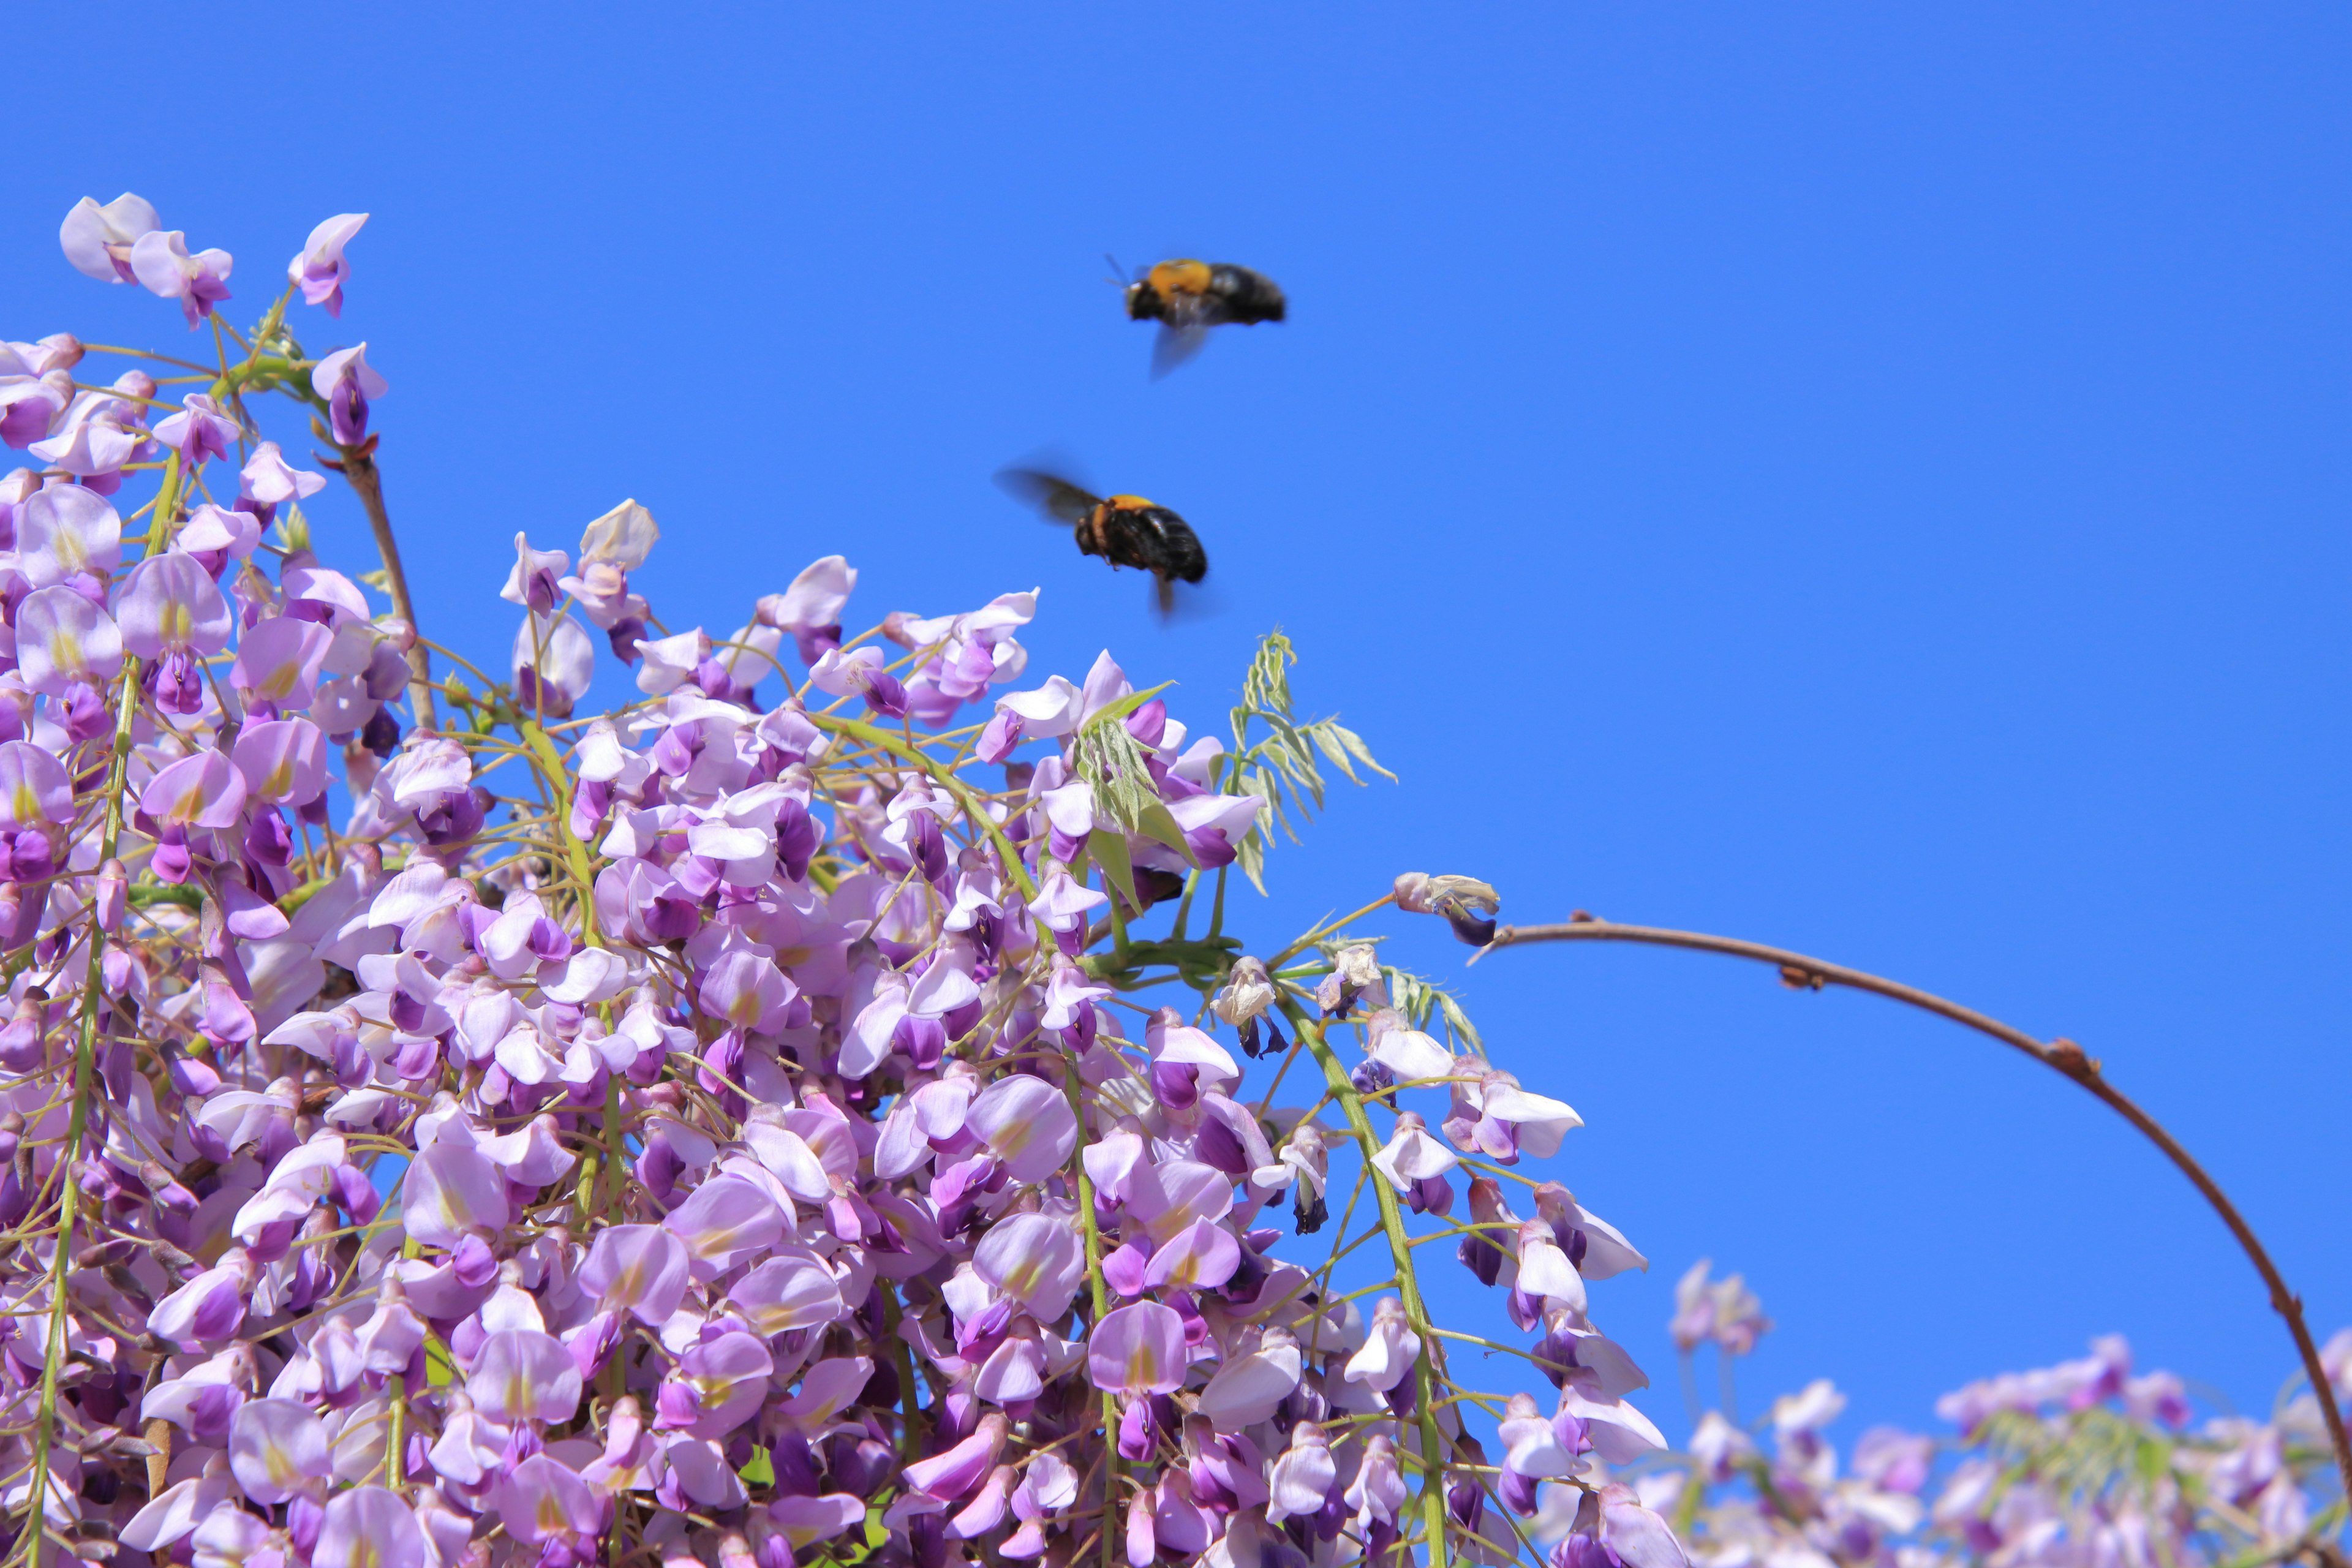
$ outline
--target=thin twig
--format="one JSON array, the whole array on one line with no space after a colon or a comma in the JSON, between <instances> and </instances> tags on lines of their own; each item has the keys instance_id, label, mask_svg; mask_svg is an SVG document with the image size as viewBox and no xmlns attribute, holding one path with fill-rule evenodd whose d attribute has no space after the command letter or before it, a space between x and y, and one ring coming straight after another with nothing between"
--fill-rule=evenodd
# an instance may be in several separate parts
<instances>
[{"instance_id":1,"label":"thin twig","mask_svg":"<svg viewBox=\"0 0 2352 1568\"><path fill-rule=\"evenodd\" d=\"M2237 1207L2208 1173L2164 1127L2104 1078L2099 1061L2063 1037L2047 1042L1973 1009L1899 982L1769 945L1706 933L1622 924L1587 918L1557 924L1500 928L1486 952L1530 942L1558 941L1611 942L1679 948L1771 963L1792 988L1818 990L1832 984L1867 992L1937 1015L1994 1038L2072 1079L2131 1123L2182 1172L2222 1220L2262 1278L2274 1310L2284 1319L2324 1416L2347 1493L2352 1496L2352 1447L2334 1390L2305 1318L2304 1308Z\"/></svg>"},{"instance_id":2,"label":"thin twig","mask_svg":"<svg viewBox=\"0 0 2352 1568\"><path fill-rule=\"evenodd\" d=\"M373 459L373 442L342 448L341 469L366 512L383 562L395 613L406 622L414 634L421 629L383 496L381 473ZM420 637L407 650L406 658L412 672L410 692L416 722L422 728L437 731L438 725L432 690L429 654Z\"/></svg>"}]
</instances>

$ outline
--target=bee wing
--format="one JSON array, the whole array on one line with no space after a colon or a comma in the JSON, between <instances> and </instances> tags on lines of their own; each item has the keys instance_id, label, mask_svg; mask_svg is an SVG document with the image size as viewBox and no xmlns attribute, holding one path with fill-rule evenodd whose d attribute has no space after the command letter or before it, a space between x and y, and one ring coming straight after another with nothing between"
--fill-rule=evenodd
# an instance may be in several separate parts
<instances>
[{"instance_id":1,"label":"bee wing","mask_svg":"<svg viewBox=\"0 0 2352 1568\"><path fill-rule=\"evenodd\" d=\"M1084 520L1099 503L1098 498L1056 476L1036 469L1014 467L1000 470L995 477L998 485L1015 499L1041 511L1048 521L1066 526L1074 526Z\"/></svg>"},{"instance_id":2,"label":"bee wing","mask_svg":"<svg viewBox=\"0 0 2352 1568\"><path fill-rule=\"evenodd\" d=\"M1202 620L1216 614L1222 607L1221 597L1204 584L1185 584L1168 577L1155 577L1153 605L1157 618L1162 626Z\"/></svg>"},{"instance_id":3,"label":"bee wing","mask_svg":"<svg viewBox=\"0 0 2352 1568\"><path fill-rule=\"evenodd\" d=\"M1164 323L1160 328L1154 342L1151 364L1151 377L1155 380L1164 377L1196 356L1208 340L1208 329L1204 326L1171 327Z\"/></svg>"}]
</instances>

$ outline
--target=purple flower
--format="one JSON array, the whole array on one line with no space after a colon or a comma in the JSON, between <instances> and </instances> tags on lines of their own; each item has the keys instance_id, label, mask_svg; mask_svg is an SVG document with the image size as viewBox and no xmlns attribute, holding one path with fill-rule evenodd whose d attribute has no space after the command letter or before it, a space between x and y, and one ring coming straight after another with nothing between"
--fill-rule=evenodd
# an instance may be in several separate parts
<instances>
[{"instance_id":1,"label":"purple flower","mask_svg":"<svg viewBox=\"0 0 2352 1568\"><path fill-rule=\"evenodd\" d=\"M593 1535L601 1526L604 1515L601 1500L579 1474L544 1452L528 1457L498 1481L494 1493L497 1510L510 1535L526 1545ZM568 1563L593 1561L573 1553L557 1560Z\"/></svg>"},{"instance_id":2,"label":"purple flower","mask_svg":"<svg viewBox=\"0 0 2352 1568\"><path fill-rule=\"evenodd\" d=\"M1108 1312L1088 1337L1088 1368L1095 1387L1108 1393L1135 1394L1171 1393L1183 1384L1188 1363L1184 1321L1173 1309L1156 1302L1139 1302Z\"/></svg>"},{"instance_id":3,"label":"purple flower","mask_svg":"<svg viewBox=\"0 0 2352 1568\"><path fill-rule=\"evenodd\" d=\"M811 669L810 681L817 689L837 696L862 695L872 712L893 720L907 717L907 689L886 669L887 658L881 650L869 645L845 651L836 647L823 652Z\"/></svg>"},{"instance_id":4,"label":"purple flower","mask_svg":"<svg viewBox=\"0 0 2352 1568\"><path fill-rule=\"evenodd\" d=\"M102 206L86 196L69 211L60 228L60 244L68 261L79 270L100 280L117 284L137 280L131 261L131 247L139 238L160 228L160 221L152 205L135 195L125 193Z\"/></svg>"},{"instance_id":5,"label":"purple flower","mask_svg":"<svg viewBox=\"0 0 2352 1568\"><path fill-rule=\"evenodd\" d=\"M829 555L805 567L783 594L768 595L758 602L759 623L793 635L803 664L814 666L824 653L838 647L841 639L841 614L857 581L857 572L840 555Z\"/></svg>"},{"instance_id":6,"label":"purple flower","mask_svg":"<svg viewBox=\"0 0 2352 1568\"><path fill-rule=\"evenodd\" d=\"M772 1246L785 1236L785 1219L773 1198L746 1179L735 1176L721 1176L703 1183L664 1223L664 1226L687 1246L698 1275L710 1277Z\"/></svg>"},{"instance_id":7,"label":"purple flower","mask_svg":"<svg viewBox=\"0 0 2352 1568\"><path fill-rule=\"evenodd\" d=\"M344 248L369 219L370 214L341 214L320 222L311 231L301 250L289 262L288 280L300 289L307 303L324 306L331 316L340 317L343 284L351 273Z\"/></svg>"},{"instance_id":8,"label":"purple flower","mask_svg":"<svg viewBox=\"0 0 2352 1568\"><path fill-rule=\"evenodd\" d=\"M455 1249L473 1229L503 1227L510 1216L504 1179L495 1165L467 1143L443 1139L413 1160L403 1181L403 1226L409 1237L427 1245Z\"/></svg>"},{"instance_id":9,"label":"purple flower","mask_svg":"<svg viewBox=\"0 0 2352 1568\"><path fill-rule=\"evenodd\" d=\"M668 1229L653 1225L618 1225L600 1231L580 1272L580 1282L608 1310L631 1311L640 1321L657 1328L674 1314L689 1279L688 1249Z\"/></svg>"},{"instance_id":10,"label":"purple flower","mask_svg":"<svg viewBox=\"0 0 2352 1568\"><path fill-rule=\"evenodd\" d=\"M16 613L16 658L26 686L53 698L63 698L74 685L102 689L121 669L122 647L119 628L106 613L71 587L60 585L39 589L26 597Z\"/></svg>"},{"instance_id":11,"label":"purple flower","mask_svg":"<svg viewBox=\"0 0 2352 1568\"><path fill-rule=\"evenodd\" d=\"M369 404L388 392L388 383L366 363L366 342L327 354L314 368L310 381L315 393L329 403L331 429L337 443L347 447L358 445L365 437Z\"/></svg>"},{"instance_id":12,"label":"purple flower","mask_svg":"<svg viewBox=\"0 0 2352 1568\"><path fill-rule=\"evenodd\" d=\"M266 619L248 628L241 640L230 673L230 684L256 702L267 702L280 710L307 708L314 699L320 670L334 641L333 633L317 622L281 616Z\"/></svg>"},{"instance_id":13,"label":"purple flower","mask_svg":"<svg viewBox=\"0 0 2352 1568\"><path fill-rule=\"evenodd\" d=\"M214 248L192 255L188 252L183 232L152 229L140 236L130 247L130 268L137 281L161 298L178 299L192 330L220 302L231 297L226 283L233 268L233 258L224 250Z\"/></svg>"},{"instance_id":14,"label":"purple flower","mask_svg":"<svg viewBox=\"0 0 2352 1568\"><path fill-rule=\"evenodd\" d=\"M234 626L234 615L209 573L188 553L175 550L144 559L132 569L116 607L124 648L143 659L172 654L208 657L226 648Z\"/></svg>"},{"instance_id":15,"label":"purple flower","mask_svg":"<svg viewBox=\"0 0 2352 1568\"><path fill-rule=\"evenodd\" d=\"M1664 1519L1641 1502L1631 1488L1613 1482L1601 1489L1601 1540L1626 1568L1689 1568L1689 1561Z\"/></svg>"},{"instance_id":16,"label":"purple flower","mask_svg":"<svg viewBox=\"0 0 2352 1568\"><path fill-rule=\"evenodd\" d=\"M22 508L17 529L18 567L35 588L68 583L77 577L110 571L121 560L121 519L103 497L79 484L50 485L31 497Z\"/></svg>"},{"instance_id":17,"label":"purple flower","mask_svg":"<svg viewBox=\"0 0 2352 1568\"><path fill-rule=\"evenodd\" d=\"M223 1256L219 1264L196 1275L158 1302L147 1316L147 1331L186 1350L227 1339L242 1325L255 1269L243 1247L232 1247Z\"/></svg>"},{"instance_id":18,"label":"purple flower","mask_svg":"<svg viewBox=\"0 0 2352 1568\"><path fill-rule=\"evenodd\" d=\"M1383 1394L1394 1389L1412 1373L1422 1349L1420 1338L1409 1326L1400 1302L1394 1298L1382 1298L1375 1308L1374 1318L1364 1342L1345 1365L1344 1380L1360 1384Z\"/></svg>"},{"instance_id":19,"label":"purple flower","mask_svg":"<svg viewBox=\"0 0 2352 1568\"><path fill-rule=\"evenodd\" d=\"M512 647L511 661L517 702L553 719L566 718L586 691L593 674L594 649L588 637L575 620L532 614L519 630Z\"/></svg>"},{"instance_id":20,"label":"purple flower","mask_svg":"<svg viewBox=\"0 0 2352 1568\"><path fill-rule=\"evenodd\" d=\"M62 370L37 374L30 362L17 353L18 344L0 345L0 441L21 449L48 435L58 418L75 398L70 375Z\"/></svg>"},{"instance_id":21,"label":"purple flower","mask_svg":"<svg viewBox=\"0 0 2352 1568\"><path fill-rule=\"evenodd\" d=\"M310 720L298 718L247 723L240 731L231 754L252 796L272 805L302 805L317 798L325 786L325 737Z\"/></svg>"},{"instance_id":22,"label":"purple flower","mask_svg":"<svg viewBox=\"0 0 2352 1568\"><path fill-rule=\"evenodd\" d=\"M208 569L216 570L230 558L241 560L249 557L261 538L262 529L253 513L238 510L226 510L208 502L196 508L184 522L173 542L180 548L205 561Z\"/></svg>"},{"instance_id":23,"label":"purple flower","mask_svg":"<svg viewBox=\"0 0 2352 1568\"><path fill-rule=\"evenodd\" d=\"M1276 1460L1268 1478L1269 1500L1265 1515L1270 1523L1295 1516L1314 1517L1323 1512L1337 1488L1338 1473L1324 1430L1318 1423L1301 1422L1292 1429L1290 1447Z\"/></svg>"},{"instance_id":24,"label":"purple flower","mask_svg":"<svg viewBox=\"0 0 2352 1568\"><path fill-rule=\"evenodd\" d=\"M50 752L21 740L0 743L0 823L16 833L65 826L73 820L73 784L63 765Z\"/></svg>"},{"instance_id":25,"label":"purple flower","mask_svg":"<svg viewBox=\"0 0 2352 1568\"><path fill-rule=\"evenodd\" d=\"M811 1253L775 1257L751 1269L728 1294L728 1302L744 1314L754 1331L764 1336L822 1326L839 1321L847 1312L839 1286L829 1269Z\"/></svg>"},{"instance_id":26,"label":"purple flower","mask_svg":"<svg viewBox=\"0 0 2352 1568\"><path fill-rule=\"evenodd\" d=\"M982 1417L973 1432L941 1453L908 1465L901 1472L910 1488L935 1498L952 1500L968 1496L992 1468L1009 1433L1006 1416L992 1413Z\"/></svg>"},{"instance_id":27,"label":"purple flower","mask_svg":"<svg viewBox=\"0 0 2352 1568\"><path fill-rule=\"evenodd\" d=\"M1074 1226L1067 1219L1038 1214L1011 1215L990 1228L973 1253L974 1272L1024 1305L1041 1322L1056 1322L1066 1313L1086 1272L1084 1247Z\"/></svg>"},{"instance_id":28,"label":"purple flower","mask_svg":"<svg viewBox=\"0 0 2352 1568\"><path fill-rule=\"evenodd\" d=\"M232 1472L248 1498L266 1506L320 1489L330 1470L329 1436L323 1422L306 1405L293 1399L271 1398L244 1403L232 1422L229 1441L229 1460Z\"/></svg>"},{"instance_id":29,"label":"purple flower","mask_svg":"<svg viewBox=\"0 0 2352 1568\"><path fill-rule=\"evenodd\" d=\"M583 1388L582 1373L570 1352L553 1336L532 1329L514 1328L493 1332L483 1341L467 1381L467 1393L478 1410L498 1421L530 1419L551 1424L569 1419L577 1409Z\"/></svg>"},{"instance_id":30,"label":"purple flower","mask_svg":"<svg viewBox=\"0 0 2352 1568\"><path fill-rule=\"evenodd\" d=\"M436 1559L414 1510L394 1492L382 1486L367 1485L340 1493L327 1504L317 1542L310 1554L311 1568L423 1568Z\"/></svg>"},{"instance_id":31,"label":"purple flower","mask_svg":"<svg viewBox=\"0 0 2352 1568\"><path fill-rule=\"evenodd\" d=\"M294 468L287 462L277 442L262 441L241 470L242 495L270 508L304 499L324 489L327 479L320 474Z\"/></svg>"},{"instance_id":32,"label":"purple flower","mask_svg":"<svg viewBox=\"0 0 2352 1568\"><path fill-rule=\"evenodd\" d=\"M209 458L225 458L241 433L235 420L223 413L210 395L195 392L184 396L182 412L165 417L154 426L155 438L167 447L178 452L185 468L193 468Z\"/></svg>"},{"instance_id":33,"label":"purple flower","mask_svg":"<svg viewBox=\"0 0 2352 1568\"><path fill-rule=\"evenodd\" d=\"M1000 1079L976 1099L964 1117L965 1124L1003 1163L1008 1175L1016 1182L1034 1184L1065 1164L1076 1145L1078 1128L1061 1090L1042 1079L1025 1075L1013 1075Z\"/></svg>"},{"instance_id":34,"label":"purple flower","mask_svg":"<svg viewBox=\"0 0 2352 1568\"><path fill-rule=\"evenodd\" d=\"M552 613L561 596L560 581L568 574L569 557L563 551L538 551L529 545L526 535L519 531L514 539L517 561L499 596L542 617Z\"/></svg>"}]
</instances>

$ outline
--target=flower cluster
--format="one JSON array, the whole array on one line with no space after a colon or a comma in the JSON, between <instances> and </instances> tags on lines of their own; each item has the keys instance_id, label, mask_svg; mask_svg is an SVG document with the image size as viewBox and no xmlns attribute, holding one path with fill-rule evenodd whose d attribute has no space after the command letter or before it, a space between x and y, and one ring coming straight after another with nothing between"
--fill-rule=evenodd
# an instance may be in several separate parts
<instances>
[{"instance_id":1,"label":"flower cluster","mask_svg":"<svg viewBox=\"0 0 2352 1568\"><path fill-rule=\"evenodd\" d=\"M2326 1431L2312 1392L2292 1388L2267 1422L2228 1414L2196 1422L2181 1379L2163 1371L2135 1375L2126 1342L2115 1335L2094 1342L2090 1356L2044 1370L1998 1376L1947 1394L1936 1410L1957 1432L1943 1441L1885 1426L1862 1433L1844 1464L1825 1433L1846 1402L1827 1380L1776 1401L1765 1421L1750 1430L1712 1409L1702 1416L1681 1459L1654 1461L1634 1482L1635 1493L1672 1518L1701 1568L2197 1568L2305 1560L2317 1568L2337 1564L2343 1512ZM2352 1329L2327 1345L2323 1363L2338 1395L2352 1394ZM1567 1568L1573 1546L1554 1555Z\"/></svg>"},{"instance_id":2,"label":"flower cluster","mask_svg":"<svg viewBox=\"0 0 2352 1568\"><path fill-rule=\"evenodd\" d=\"M1459 1007L1354 928L1385 907L1440 914L1469 942L1491 938L1496 895L1475 879L1408 873L1365 910L1255 959L1226 928L1227 873L1260 866L1273 805L1320 789L1303 736L1346 771L1370 755L1348 731L1293 720L1279 640L1262 650L1229 738L1195 733L1106 654L1078 680L1026 678L1034 592L845 634L856 570L831 555L753 605L730 636L665 626L641 588L661 530L634 500L589 523L574 552L520 536L503 595L520 617L503 677L439 678L406 614L394 554L364 581L320 563L299 506L330 483L260 435L263 394L296 402L384 532L370 408L389 391L360 344L314 355L288 324L295 299L339 313L357 215L314 230L275 304L206 369L82 384L71 338L5 345L4 437L38 461L0 480L0 940L8 982L0 1078L0 1489L26 1559L311 1568L677 1563L1214 1563L1223 1568L1521 1556L1542 1484L1576 1494L1575 1550L1639 1568L1682 1568L1665 1521L1603 1470L1664 1447L1629 1397L1647 1380L1590 1317L1587 1286L1646 1263L1622 1236L1522 1161L1555 1155L1578 1115L1488 1062ZM68 216L68 259L217 317L231 268L128 196ZM1438 1238L1499 1300L1513 1342L1435 1325L1423 1299L1414 1241ZM1515 1352L1550 1388L1492 1400L1450 1377L1448 1342ZM602 712L588 705L600 665L634 687ZM1361 1289L1339 1269L1361 1245L1386 1250Z\"/></svg>"}]
</instances>

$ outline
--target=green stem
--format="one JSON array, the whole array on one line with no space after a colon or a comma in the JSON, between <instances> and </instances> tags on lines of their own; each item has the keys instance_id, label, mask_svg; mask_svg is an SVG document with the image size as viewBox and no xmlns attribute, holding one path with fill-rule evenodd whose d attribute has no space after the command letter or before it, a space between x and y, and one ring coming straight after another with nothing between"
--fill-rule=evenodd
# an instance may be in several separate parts
<instances>
[{"instance_id":1,"label":"green stem","mask_svg":"<svg viewBox=\"0 0 2352 1568\"><path fill-rule=\"evenodd\" d=\"M587 848L571 829L572 797L567 771L551 739L536 720L526 718L517 721L517 729L551 796L552 818L580 902L583 941L590 946L604 947L604 940L598 926L594 906L593 866Z\"/></svg>"},{"instance_id":2,"label":"green stem","mask_svg":"<svg viewBox=\"0 0 2352 1568\"><path fill-rule=\"evenodd\" d=\"M1438 1422L1436 1407L1438 1335L1418 1287L1412 1247L1396 1194L1385 1178L1375 1173L1369 1182L1376 1196L1396 1272L1397 1286L1408 1323L1421 1342L1416 1369L1418 1405L1424 1463L1422 1504L1430 1543L1429 1568L1442 1568L1446 1561L1446 1509L1444 1484L1447 1447ZM1281 1005L1295 1031L1323 1068L1332 1098L1340 1105L1368 1165L1382 1146L1371 1126L1362 1100L1342 1064L1325 1040L1321 1023L1309 1020L1295 1004L1286 999Z\"/></svg>"},{"instance_id":3,"label":"green stem","mask_svg":"<svg viewBox=\"0 0 2352 1568\"><path fill-rule=\"evenodd\" d=\"M1101 1263L1101 1237L1097 1219L1094 1185L1084 1163L1087 1125L1078 1058L1073 1054L1065 1060L1064 1094L1078 1127L1077 1145L1073 1156L1092 1309L1092 1325L1098 1327L1108 1311L1108 1300ZM1115 1395L1105 1392L1101 1397L1106 1466L1105 1500L1100 1529L1103 1568L1113 1568L1115 1541L1112 1522L1118 1501L1117 1487L1119 1467Z\"/></svg>"},{"instance_id":4,"label":"green stem","mask_svg":"<svg viewBox=\"0 0 2352 1568\"><path fill-rule=\"evenodd\" d=\"M1266 961L1266 968L1271 972L1325 936L1343 930L1356 921L1364 918L1393 902L1395 895L1391 892L1338 920L1328 921L1307 933Z\"/></svg>"},{"instance_id":5,"label":"green stem","mask_svg":"<svg viewBox=\"0 0 2352 1568\"><path fill-rule=\"evenodd\" d=\"M11 1555L30 1562L44 1530L61 1367L65 1362L68 1280L79 1218L80 1190L76 1171L87 1126L100 1013L104 995L103 963L105 935L92 910L84 995L74 1059L68 1128L58 1158L59 1217L50 1272L50 1300L39 1401L36 1421L26 1521ZM140 686L138 658L127 657L121 675L99 861L101 866L116 858L123 814L123 796ZM177 509L180 462L176 453L167 462L154 515L168 527Z\"/></svg>"},{"instance_id":6,"label":"green stem","mask_svg":"<svg viewBox=\"0 0 2352 1568\"><path fill-rule=\"evenodd\" d=\"M817 727L856 739L875 749L886 751L910 763L957 796L965 812L986 831L998 848L1007 875L1029 900L1038 892L1018 852L971 789L949 771L943 770L919 745L878 727L836 715L810 710L804 716Z\"/></svg>"}]
</instances>

